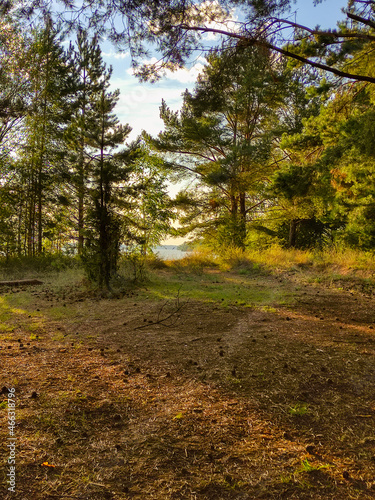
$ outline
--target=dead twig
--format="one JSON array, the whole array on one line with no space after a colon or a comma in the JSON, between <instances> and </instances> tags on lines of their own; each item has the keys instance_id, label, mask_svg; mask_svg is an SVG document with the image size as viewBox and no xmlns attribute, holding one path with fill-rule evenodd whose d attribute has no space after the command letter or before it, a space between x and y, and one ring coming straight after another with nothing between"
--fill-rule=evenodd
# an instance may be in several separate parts
<instances>
[{"instance_id":1,"label":"dead twig","mask_svg":"<svg viewBox=\"0 0 375 500\"><path fill-rule=\"evenodd\" d=\"M171 327L175 325L178 319L175 314L179 313L188 303L189 299L184 303L180 303L180 294L181 286L178 290L175 300L176 308L170 313L161 319L161 315L164 309L171 301L168 300L164 303L159 310L156 321L149 322L146 324L134 328L136 329L141 329L155 325L160 324L167 327ZM166 324L165 322L174 316L176 321L171 324Z\"/></svg>"}]
</instances>

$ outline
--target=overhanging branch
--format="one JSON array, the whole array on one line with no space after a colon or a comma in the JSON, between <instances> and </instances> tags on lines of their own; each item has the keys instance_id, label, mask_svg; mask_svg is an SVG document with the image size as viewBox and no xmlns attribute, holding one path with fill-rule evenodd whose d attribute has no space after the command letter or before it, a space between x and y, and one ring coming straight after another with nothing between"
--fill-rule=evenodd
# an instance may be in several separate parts
<instances>
[{"instance_id":1,"label":"overhanging branch","mask_svg":"<svg viewBox=\"0 0 375 500\"><path fill-rule=\"evenodd\" d=\"M375 28L375 22L374 22L369 19L364 18L360 16L347 12L346 14L348 18L349 18L360 23L373 28L374 30Z\"/></svg>"},{"instance_id":2,"label":"overhanging branch","mask_svg":"<svg viewBox=\"0 0 375 500\"><path fill-rule=\"evenodd\" d=\"M234 38L249 46L254 45L262 46L279 53L285 56L299 61L310 66L333 74L341 78L345 78L363 82L375 83L375 77L363 75L359 75L341 70L319 62L311 60L306 57L294 53L289 50L281 48L267 41L254 38L223 30L212 28L185 25L183 25L174 26L187 31L197 31L203 33L211 33L223 35L227 37Z\"/></svg>"}]
</instances>

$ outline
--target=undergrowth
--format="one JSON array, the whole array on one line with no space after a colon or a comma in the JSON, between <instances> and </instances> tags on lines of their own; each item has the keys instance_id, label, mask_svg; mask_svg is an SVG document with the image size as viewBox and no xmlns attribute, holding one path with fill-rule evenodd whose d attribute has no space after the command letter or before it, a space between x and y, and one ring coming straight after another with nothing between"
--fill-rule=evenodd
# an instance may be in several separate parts
<instances>
[{"instance_id":1,"label":"undergrowth","mask_svg":"<svg viewBox=\"0 0 375 500\"><path fill-rule=\"evenodd\" d=\"M64 271L70 269L77 269L80 265L78 258L69 256L62 254L48 254L44 255L32 257L28 256L13 257L6 259L0 259L0 279L12 279L35 278L42 274Z\"/></svg>"},{"instance_id":2,"label":"undergrowth","mask_svg":"<svg viewBox=\"0 0 375 500\"><path fill-rule=\"evenodd\" d=\"M205 268L218 268L224 271L234 270L252 273L295 270L300 268L308 270L316 270L345 275L351 273L366 272L370 275L375 272L375 264L374 253L350 249L331 249L322 251L291 249L284 249L276 245L266 249L259 250L253 249L225 248L218 255L208 249L204 248L192 252L182 259L173 261L165 261L160 265L155 265L154 268L169 267L187 272L200 272Z\"/></svg>"}]
</instances>

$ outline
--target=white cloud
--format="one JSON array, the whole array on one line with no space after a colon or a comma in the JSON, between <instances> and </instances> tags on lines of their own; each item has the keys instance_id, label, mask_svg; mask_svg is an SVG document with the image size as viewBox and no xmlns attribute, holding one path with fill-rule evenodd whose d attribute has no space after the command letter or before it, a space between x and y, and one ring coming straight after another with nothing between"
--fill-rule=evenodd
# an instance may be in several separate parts
<instances>
[{"instance_id":1,"label":"white cloud","mask_svg":"<svg viewBox=\"0 0 375 500\"><path fill-rule=\"evenodd\" d=\"M130 54L129 52L119 52L111 51L107 53L106 52L102 52L102 54L103 58L108 59L114 59L119 60L129 58Z\"/></svg>"},{"instance_id":2,"label":"white cloud","mask_svg":"<svg viewBox=\"0 0 375 500\"><path fill-rule=\"evenodd\" d=\"M191 18L187 20L187 24L191 26L200 26L212 30L221 30L227 32L238 32L238 16L234 8L228 12L223 8L217 0L207 0L198 5L193 5L190 10L190 14ZM202 34L202 38L206 41L216 41L221 37L220 33L210 32Z\"/></svg>"},{"instance_id":3,"label":"white cloud","mask_svg":"<svg viewBox=\"0 0 375 500\"><path fill-rule=\"evenodd\" d=\"M159 116L159 110L162 99L165 99L169 107L174 110L178 110L182 104L182 95L186 88L192 89L199 73L204 69L205 59L200 56L190 68L183 68L174 72L167 70L164 78L160 81L153 84L149 83L140 83L133 74L132 68L124 68L120 62L114 64L114 75L111 79L111 89L120 89L120 98L115 111L118 117L122 123L128 123L133 129L131 136L133 140L142 130L146 130L150 134L155 135L163 129L163 123ZM158 61L155 57L146 62L152 64Z\"/></svg>"},{"instance_id":4,"label":"white cloud","mask_svg":"<svg viewBox=\"0 0 375 500\"><path fill-rule=\"evenodd\" d=\"M182 85L176 85L176 82L163 81L153 84L146 83L140 84L134 76L128 76L124 79L118 78L113 78L111 82L111 88L120 90L120 98L115 110L117 116L122 123L128 123L133 129L130 138L133 139L138 136L143 129L153 135L157 135L163 128L163 123L159 116L159 109L163 98L173 110L177 110L181 107L182 101L182 94L185 89Z\"/></svg>"},{"instance_id":5,"label":"white cloud","mask_svg":"<svg viewBox=\"0 0 375 500\"><path fill-rule=\"evenodd\" d=\"M196 82L198 76L204 68L205 64L198 62L190 69L182 68L174 72L170 71L167 72L166 77L170 80L175 80L182 83L192 83Z\"/></svg>"}]
</instances>

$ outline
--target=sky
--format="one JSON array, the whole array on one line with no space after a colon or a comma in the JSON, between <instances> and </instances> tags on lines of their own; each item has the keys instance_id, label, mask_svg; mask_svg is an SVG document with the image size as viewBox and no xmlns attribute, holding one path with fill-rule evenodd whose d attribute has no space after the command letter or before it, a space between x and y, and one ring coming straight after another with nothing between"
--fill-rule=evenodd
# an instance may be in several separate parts
<instances>
[{"instance_id":1,"label":"sky","mask_svg":"<svg viewBox=\"0 0 375 500\"><path fill-rule=\"evenodd\" d=\"M167 106L176 111L181 108L183 92L187 89L192 90L198 74L202 70L204 61L201 57L197 57L190 69L182 69L170 74L157 83L140 83L132 73L130 66L130 59L128 55L117 53L112 46L103 47L103 57L106 63L113 66L113 74L111 80L112 89L120 89L120 99L115 111L121 123L129 123L133 130L128 139L135 139L144 129L155 137L163 128L163 123L159 116L159 110L162 99L166 99ZM312 0L298 0L292 10L296 12L294 20L300 24L313 28L318 25L322 28L335 28L337 21L345 17L341 9L347 5L347 0L325 0L314 8ZM167 239L163 244L181 244L185 239ZM169 186L170 194L175 195L183 186Z\"/></svg>"}]
</instances>

